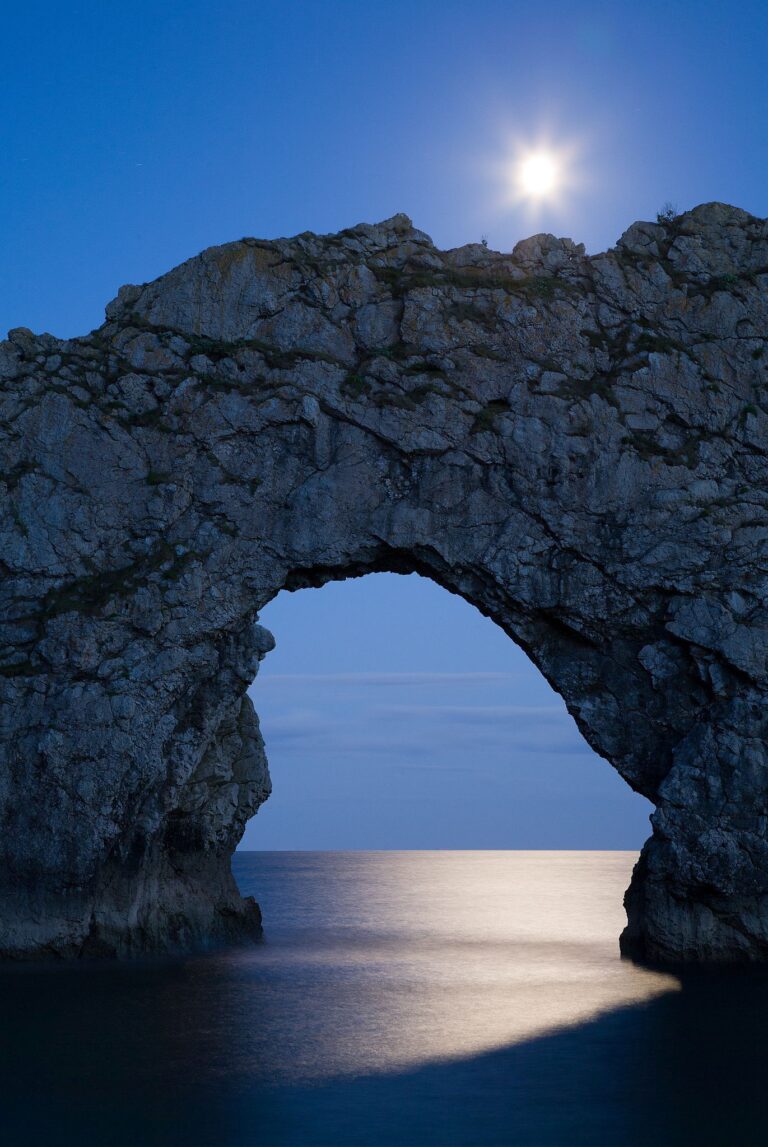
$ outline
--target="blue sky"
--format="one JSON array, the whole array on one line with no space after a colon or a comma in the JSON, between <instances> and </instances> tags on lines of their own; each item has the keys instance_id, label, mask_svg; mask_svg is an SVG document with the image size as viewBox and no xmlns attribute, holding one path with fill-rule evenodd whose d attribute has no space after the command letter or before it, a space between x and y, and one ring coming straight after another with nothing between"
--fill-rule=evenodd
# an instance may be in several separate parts
<instances>
[{"instance_id":1,"label":"blue sky","mask_svg":"<svg viewBox=\"0 0 768 1147\"><path fill-rule=\"evenodd\" d=\"M3 6L4 59L0 87L0 333L18 324L68 337L94 328L120 284L149 280L206 246L246 235L271 237L309 230L324 232L405 211L443 247L487 238L504 251L525 235L546 229L603 250L636 218L651 218L669 200L682 209L716 198L768 215L768 83L768 6L764 3L478 0L307 0L79 2L27 0ZM270 748L276 792L248 833L251 846L636 847L646 833L647 806L586 749L555 699L513 645L467 606L433 585L381 576L276 601L264 614L280 641L256 694ZM505 174L515 147L545 141L570 156L567 194L536 212L505 197ZM391 644L392 616L402 639ZM382 672L407 676L383 682Z\"/></svg>"}]
</instances>

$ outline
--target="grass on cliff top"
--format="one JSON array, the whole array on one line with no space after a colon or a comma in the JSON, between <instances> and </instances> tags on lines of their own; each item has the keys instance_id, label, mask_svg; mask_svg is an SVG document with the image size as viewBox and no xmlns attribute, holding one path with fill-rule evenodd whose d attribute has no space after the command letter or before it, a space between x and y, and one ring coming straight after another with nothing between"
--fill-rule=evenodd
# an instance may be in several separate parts
<instances>
[{"instance_id":1,"label":"grass on cliff top","mask_svg":"<svg viewBox=\"0 0 768 1147\"><path fill-rule=\"evenodd\" d=\"M386 285L395 297L402 297L410 291L422 288L447 286L470 289L502 290L508 293L521 295L528 298L549 299L554 297L558 289L566 291L574 288L570 284L551 276L532 276L518 277L479 270L447 267L440 270L413 270L389 266L372 266L372 270L378 281Z\"/></svg>"}]
</instances>

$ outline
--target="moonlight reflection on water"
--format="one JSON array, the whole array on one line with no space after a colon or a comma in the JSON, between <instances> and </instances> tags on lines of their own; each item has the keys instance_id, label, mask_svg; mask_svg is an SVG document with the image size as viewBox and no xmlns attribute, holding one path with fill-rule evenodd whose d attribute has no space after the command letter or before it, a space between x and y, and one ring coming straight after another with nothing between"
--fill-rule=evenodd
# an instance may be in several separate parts
<instances>
[{"instance_id":1,"label":"moonlight reflection on water","mask_svg":"<svg viewBox=\"0 0 768 1147\"><path fill-rule=\"evenodd\" d=\"M644 970L618 958L618 937L625 920L620 899L637 855L633 852L436 852L304 853L239 853L234 864L242 888L260 895L265 916L265 944L257 953L239 952L227 957L251 986L279 983L282 990L263 1005L258 1040L246 1020L242 1052L264 1063L264 1045L296 1047L301 1032L301 1059L269 1055L271 1069L279 1078L320 1078L339 1074L396 1070L473 1055L590 1019L608 1010L678 989L674 977ZM233 1003L239 1029L248 1013L246 998ZM299 894L304 908L295 914Z\"/></svg>"},{"instance_id":2,"label":"moonlight reflection on water","mask_svg":"<svg viewBox=\"0 0 768 1147\"><path fill-rule=\"evenodd\" d=\"M238 853L233 864L242 892L258 896L264 912L265 941L256 946L149 964L5 968L0 975L1 1136L3 1144L69 1147L401 1147L582 1145L612 1147L763 1142L768 1106L760 1074L768 1052L768 981L737 975L675 977L643 970L619 958L617 939L624 920L621 902L635 853L494 852Z\"/></svg>"}]
</instances>

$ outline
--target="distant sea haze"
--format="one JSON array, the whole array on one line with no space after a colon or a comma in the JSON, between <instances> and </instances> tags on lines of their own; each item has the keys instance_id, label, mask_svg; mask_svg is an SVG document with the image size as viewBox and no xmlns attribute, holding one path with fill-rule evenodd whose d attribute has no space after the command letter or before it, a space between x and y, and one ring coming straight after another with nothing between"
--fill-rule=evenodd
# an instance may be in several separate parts
<instances>
[{"instance_id":1,"label":"distant sea haze","mask_svg":"<svg viewBox=\"0 0 768 1147\"><path fill-rule=\"evenodd\" d=\"M260 719L273 781L273 794L245 830L243 849L488 848L640 848L649 834L650 803L632 792L611 766L591 751L561 699L507 637L498 634L521 664L517 672L381 672L271 673L270 654L249 692Z\"/></svg>"}]
</instances>

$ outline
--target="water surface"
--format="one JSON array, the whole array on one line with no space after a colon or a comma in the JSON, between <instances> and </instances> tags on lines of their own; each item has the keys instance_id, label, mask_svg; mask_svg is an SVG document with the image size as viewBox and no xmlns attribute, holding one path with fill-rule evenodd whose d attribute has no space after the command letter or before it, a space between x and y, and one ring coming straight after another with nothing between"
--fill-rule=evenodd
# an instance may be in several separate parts
<instances>
[{"instance_id":1,"label":"water surface","mask_svg":"<svg viewBox=\"0 0 768 1147\"><path fill-rule=\"evenodd\" d=\"M261 945L155 964L8 968L0 975L2 1103L0 1133L2 1144L123 1145L328 1145L596 1145L755 1144L768 1142L768 1101L762 1075L768 1049L768 986L762 976L695 976L684 979L639 969L618 957L617 938L624 919L620 901L636 855L627 853L542 852L379 852L371 853L238 853L234 868L243 893L257 895L264 913L265 939Z\"/></svg>"}]
</instances>

